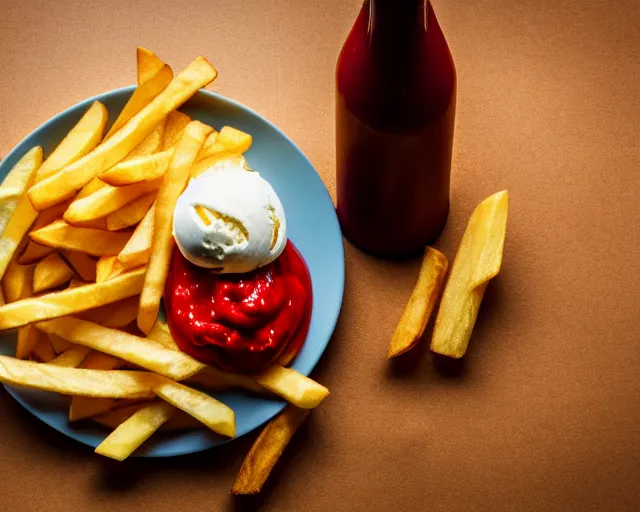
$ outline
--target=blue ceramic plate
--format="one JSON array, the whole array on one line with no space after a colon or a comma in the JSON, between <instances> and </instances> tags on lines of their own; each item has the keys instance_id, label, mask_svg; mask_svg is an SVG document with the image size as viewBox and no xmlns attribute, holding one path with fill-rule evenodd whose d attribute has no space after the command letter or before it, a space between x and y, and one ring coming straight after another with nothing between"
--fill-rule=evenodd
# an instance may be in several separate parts
<instances>
[{"instance_id":1,"label":"blue ceramic plate","mask_svg":"<svg viewBox=\"0 0 640 512\"><path fill-rule=\"evenodd\" d=\"M254 143L245 156L249 165L260 173L273 185L281 200L287 216L288 235L303 255L309 267L313 288L313 311L309 333L304 346L291 367L307 376L321 357L332 335L341 307L344 283L344 257L341 233L332 203L321 179L309 161L289 138L274 125L252 110L218 94L202 90L181 108L183 112L218 129L225 125L230 125L252 134ZM4 178L11 168L27 150L36 145L41 145L47 156L95 100L101 101L110 111L110 119L114 119L134 90L132 86L105 93L89 99L62 112L41 126L24 139L0 164L0 178ZM104 439L108 432L99 427L88 424L70 425L67 418L69 399L55 394L6 386L8 392L32 414L60 432L94 448ZM139 456L172 456L193 453L222 444L225 440L204 429L155 435L135 454ZM261 398L236 391L214 394L235 411L238 438L268 421L284 407L284 401ZM0 346L0 354L14 355L15 333L5 334Z\"/></svg>"}]
</instances>

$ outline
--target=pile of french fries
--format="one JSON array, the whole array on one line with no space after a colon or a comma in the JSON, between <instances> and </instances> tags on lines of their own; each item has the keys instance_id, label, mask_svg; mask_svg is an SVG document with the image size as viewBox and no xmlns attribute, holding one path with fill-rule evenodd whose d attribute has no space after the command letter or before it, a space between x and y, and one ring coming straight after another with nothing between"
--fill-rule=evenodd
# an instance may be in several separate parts
<instances>
[{"instance_id":1,"label":"pile of french fries","mask_svg":"<svg viewBox=\"0 0 640 512\"><path fill-rule=\"evenodd\" d=\"M481 202L472 213L456 256L452 270L443 293L435 323L430 349L436 353L456 359L463 357L466 352L485 290L490 280L499 274L502 263L508 212L508 194L506 190L494 194ZM430 317L440 296L449 264L444 255L431 247L427 247L415 287L392 337L387 358L393 358L410 350L420 342Z\"/></svg>"},{"instance_id":2,"label":"pile of french fries","mask_svg":"<svg viewBox=\"0 0 640 512\"><path fill-rule=\"evenodd\" d=\"M1 280L0 330L17 329L16 357L0 356L0 382L71 395L69 421L91 419L113 430L95 452L122 461L158 430L192 428L204 425L222 436L235 437L235 418L232 409L191 385L212 389L241 388L251 392L277 395L290 402L292 411L314 409L329 394L326 388L293 370L276 364L259 375L232 374L201 363L179 350L164 323L157 319L173 247L172 216L176 202L189 180L223 159L246 165L243 154L252 144L251 136L227 125L218 131L176 110L193 95L216 78L217 70L200 56L177 75L151 51L138 48L138 87L103 138L109 114L105 106L96 101L46 160L40 147L29 150L10 172L0 188L0 276ZM253 493L274 461L272 454L250 464L257 474L246 486ZM263 438L275 429L272 423ZM233 489L243 493L242 484Z\"/></svg>"}]
</instances>

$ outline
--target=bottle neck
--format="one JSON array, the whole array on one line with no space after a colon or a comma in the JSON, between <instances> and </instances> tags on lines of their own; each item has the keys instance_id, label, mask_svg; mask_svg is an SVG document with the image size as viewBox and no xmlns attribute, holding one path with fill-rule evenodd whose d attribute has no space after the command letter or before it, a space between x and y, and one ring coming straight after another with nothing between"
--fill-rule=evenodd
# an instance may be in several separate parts
<instances>
[{"instance_id":1,"label":"bottle neck","mask_svg":"<svg viewBox=\"0 0 640 512\"><path fill-rule=\"evenodd\" d=\"M412 42L415 36L425 32L427 28L427 10L429 6L429 0L367 0L369 9L369 24L368 29L371 41L396 46Z\"/></svg>"}]
</instances>

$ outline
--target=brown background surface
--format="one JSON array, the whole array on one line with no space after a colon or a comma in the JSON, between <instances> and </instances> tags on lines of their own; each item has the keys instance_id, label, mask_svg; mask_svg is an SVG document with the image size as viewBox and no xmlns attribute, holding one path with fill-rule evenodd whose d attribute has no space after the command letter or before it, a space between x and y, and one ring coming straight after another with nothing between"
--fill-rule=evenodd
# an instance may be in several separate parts
<instances>
[{"instance_id":1,"label":"brown background surface","mask_svg":"<svg viewBox=\"0 0 640 512\"><path fill-rule=\"evenodd\" d=\"M458 376L438 372L425 349L394 366L385 360L388 341L416 277L418 261L386 262L368 257L346 244L347 284L342 316L336 333L314 376L333 392L294 440L262 498L236 501L227 494L253 436L201 455L165 460L132 460L114 465L39 423L0 390L0 509L4 511L237 510L312 511L640 510L640 233L640 86L640 2L636 0L435 0L435 7L457 63L459 88L450 220L437 246L452 259L469 215L481 198L506 187L512 196L503 271L486 293L464 369ZM26 134L57 112L89 96L134 82L134 46L150 47L177 70L202 52L221 70L215 89L252 107L280 126L307 153L335 198L333 104L335 59L358 10L360 0L59 1L1 0L0 25L0 154L5 154Z\"/></svg>"}]
</instances>

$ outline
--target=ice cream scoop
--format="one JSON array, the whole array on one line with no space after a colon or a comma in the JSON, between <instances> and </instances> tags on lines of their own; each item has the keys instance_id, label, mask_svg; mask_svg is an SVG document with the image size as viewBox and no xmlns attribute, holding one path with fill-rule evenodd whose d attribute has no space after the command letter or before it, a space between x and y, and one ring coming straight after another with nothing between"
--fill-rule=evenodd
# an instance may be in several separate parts
<instances>
[{"instance_id":1,"label":"ice cream scoop","mask_svg":"<svg viewBox=\"0 0 640 512\"><path fill-rule=\"evenodd\" d=\"M234 166L215 167L192 179L176 204L173 220L173 234L179 249L186 259L196 265L214 270L221 273L243 273L252 271L273 261L281 254L286 245L286 220L282 205L272 186L257 172Z\"/></svg>"}]
</instances>

